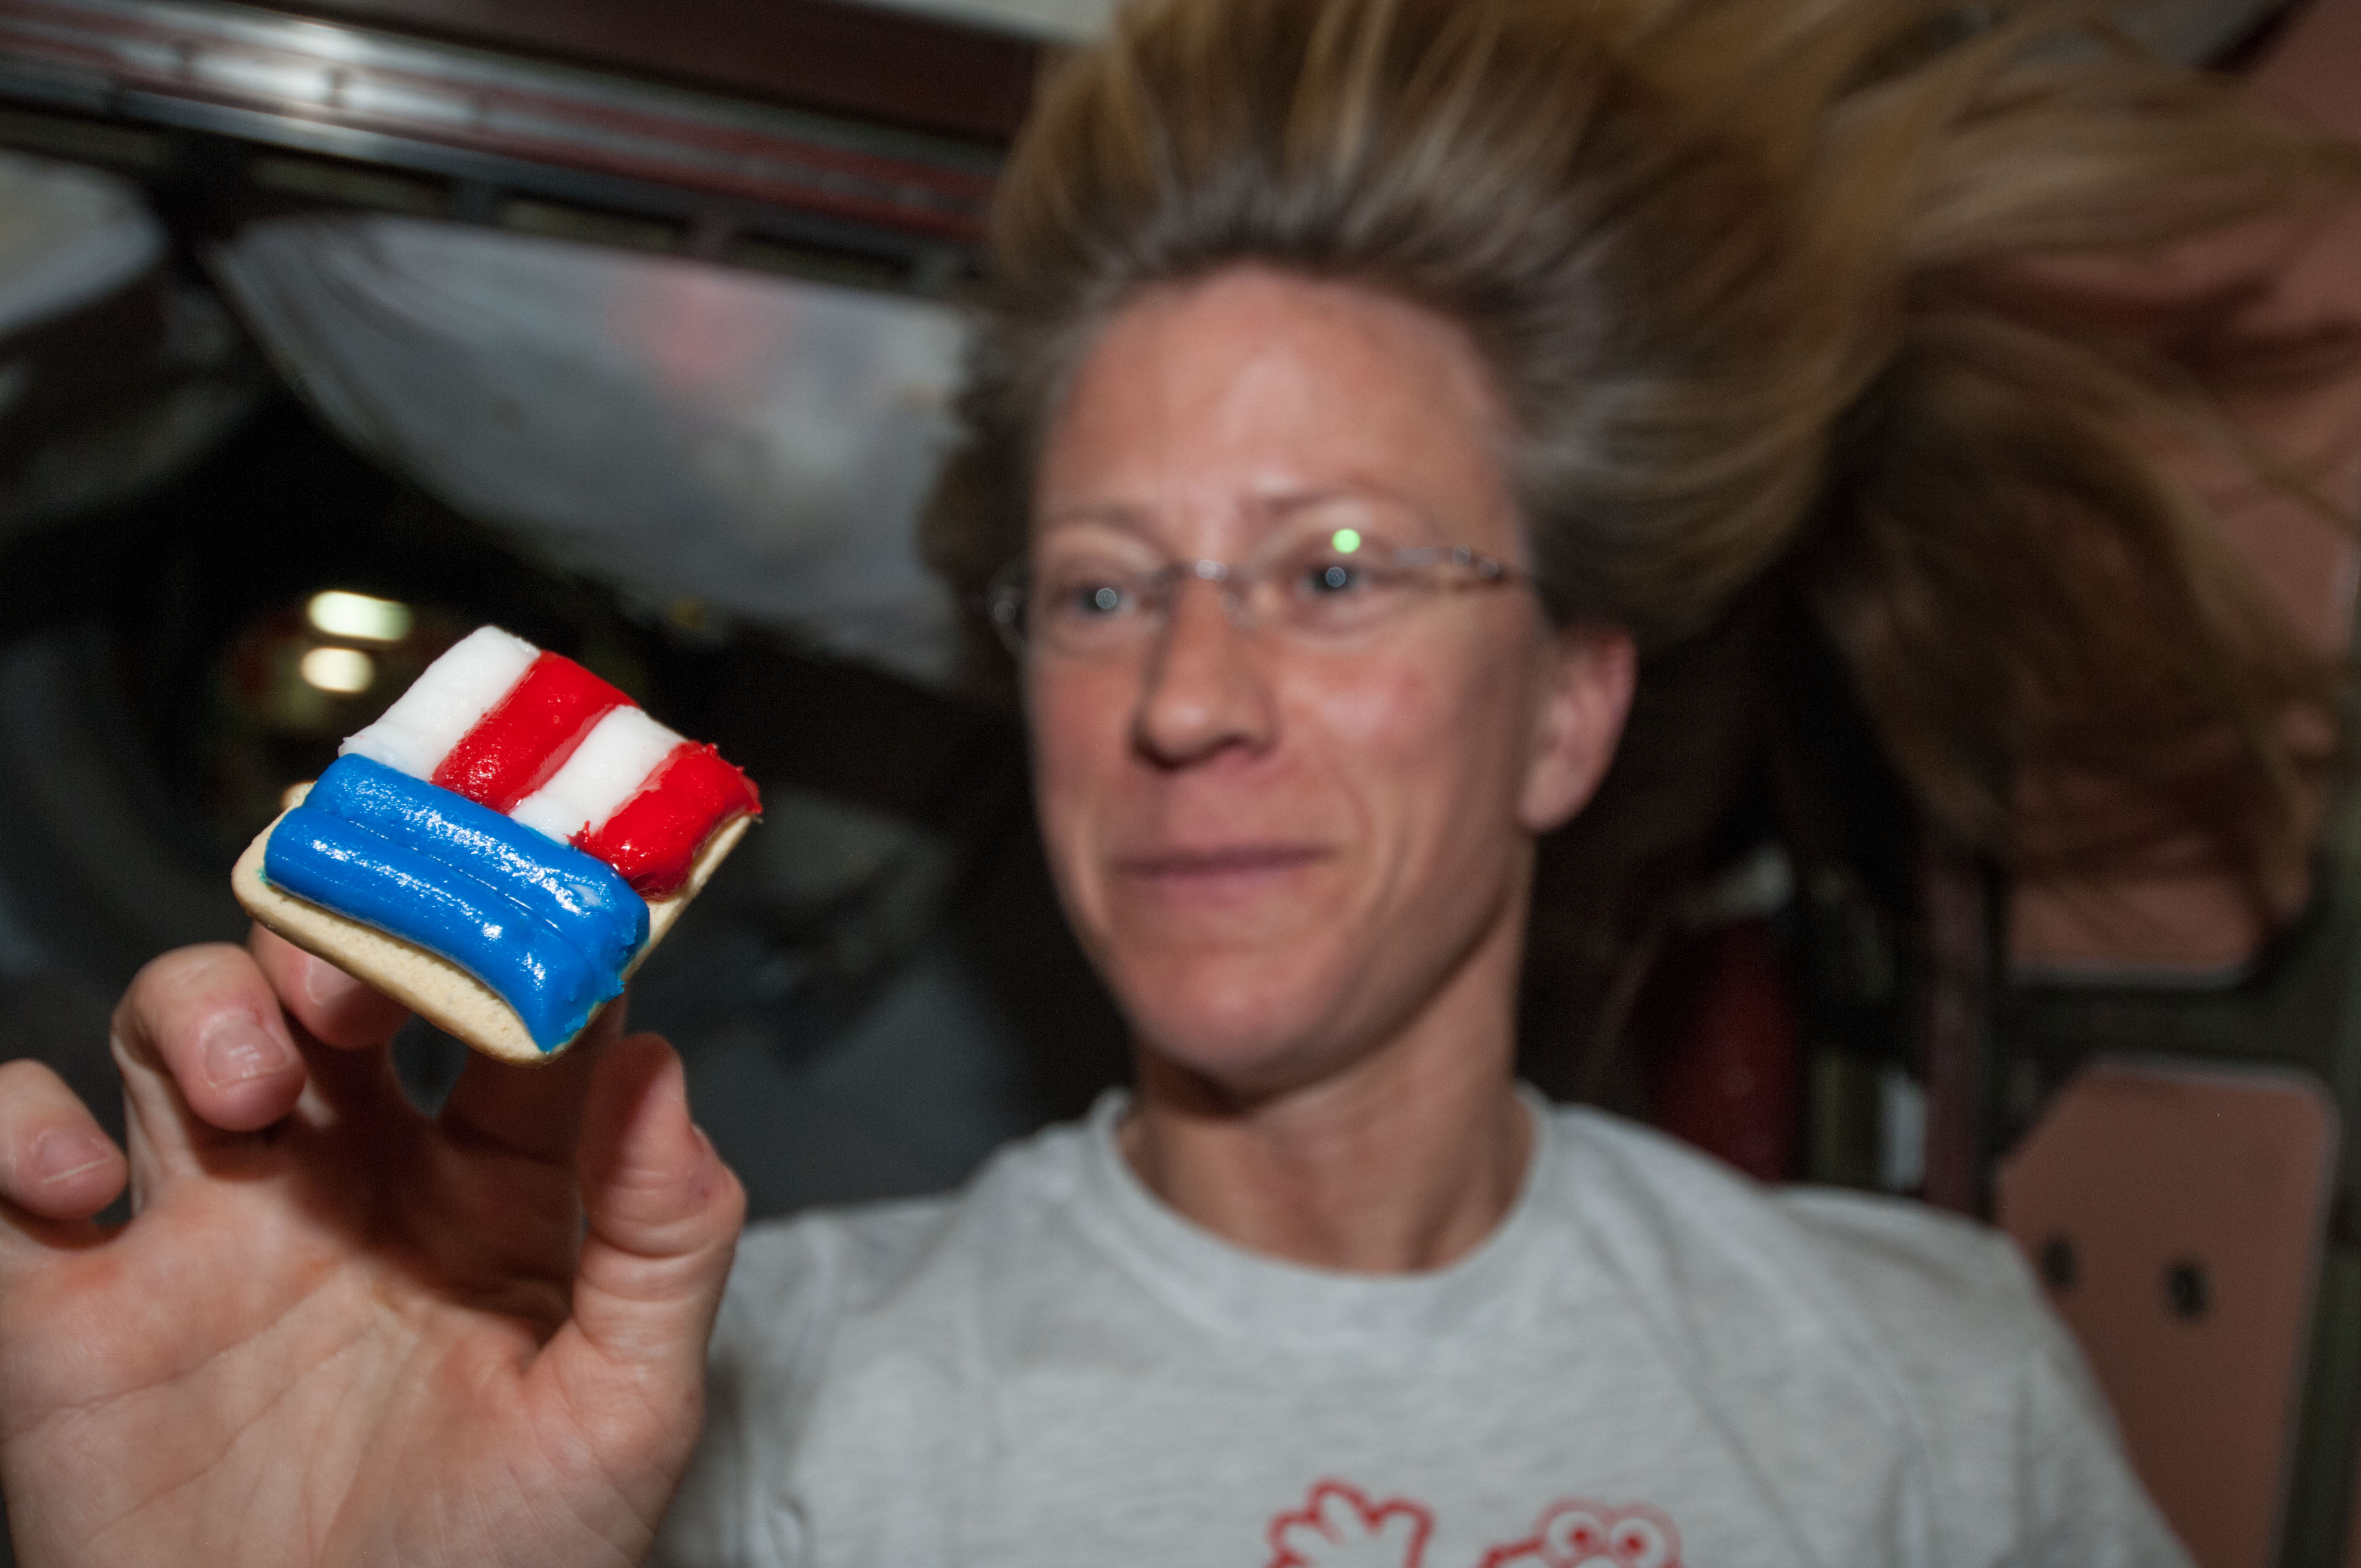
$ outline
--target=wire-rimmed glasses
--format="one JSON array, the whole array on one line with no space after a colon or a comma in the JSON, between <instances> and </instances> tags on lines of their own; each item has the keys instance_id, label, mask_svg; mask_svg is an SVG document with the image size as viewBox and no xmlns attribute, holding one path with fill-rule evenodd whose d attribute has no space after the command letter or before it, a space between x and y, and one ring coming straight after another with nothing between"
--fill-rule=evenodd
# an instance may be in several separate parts
<instances>
[{"instance_id":1,"label":"wire-rimmed glasses","mask_svg":"<svg viewBox=\"0 0 2361 1568\"><path fill-rule=\"evenodd\" d=\"M1038 564L1020 555L998 571L986 590L986 609L1003 641L1021 659L1031 653L1085 659L1118 653L1153 639L1164 629L1174 596L1191 581L1212 584L1233 624L1246 632L1268 629L1293 641L1313 645L1349 641L1438 593L1519 585L1530 581L1523 570L1466 546L1392 548L1354 528L1338 528L1280 543L1270 554L1242 564L1207 560L1172 561L1149 568L1103 549L1050 550Z\"/></svg>"}]
</instances>

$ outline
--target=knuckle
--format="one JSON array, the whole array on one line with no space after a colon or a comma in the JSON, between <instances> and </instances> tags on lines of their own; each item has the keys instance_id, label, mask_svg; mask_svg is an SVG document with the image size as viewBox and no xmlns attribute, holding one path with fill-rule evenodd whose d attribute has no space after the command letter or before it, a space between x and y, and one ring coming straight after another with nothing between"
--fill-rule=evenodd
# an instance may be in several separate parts
<instances>
[{"instance_id":1,"label":"knuckle","mask_svg":"<svg viewBox=\"0 0 2361 1568\"><path fill-rule=\"evenodd\" d=\"M133 982L135 991L143 986L168 988L218 976L225 968L237 969L246 967L248 961L244 949L231 943L213 942L190 945L166 951L145 964Z\"/></svg>"},{"instance_id":2,"label":"knuckle","mask_svg":"<svg viewBox=\"0 0 2361 1568\"><path fill-rule=\"evenodd\" d=\"M719 1170L719 1182L723 1201L729 1212L742 1219L750 1201L746 1188L735 1170L717 1156L714 1160Z\"/></svg>"},{"instance_id":3,"label":"knuckle","mask_svg":"<svg viewBox=\"0 0 2361 1568\"><path fill-rule=\"evenodd\" d=\"M728 1165L716 1159L719 1173L715 1184L716 1192L712 1211L715 1230L726 1238L733 1239L743 1227L749 1205L749 1199L742 1182Z\"/></svg>"},{"instance_id":4,"label":"knuckle","mask_svg":"<svg viewBox=\"0 0 2361 1568\"><path fill-rule=\"evenodd\" d=\"M216 990L225 979L233 983L247 977L235 971L245 970L250 973L250 962L242 949L225 943L207 943L176 948L152 959L136 974L116 1010L117 1026L169 1013L195 995Z\"/></svg>"}]
</instances>

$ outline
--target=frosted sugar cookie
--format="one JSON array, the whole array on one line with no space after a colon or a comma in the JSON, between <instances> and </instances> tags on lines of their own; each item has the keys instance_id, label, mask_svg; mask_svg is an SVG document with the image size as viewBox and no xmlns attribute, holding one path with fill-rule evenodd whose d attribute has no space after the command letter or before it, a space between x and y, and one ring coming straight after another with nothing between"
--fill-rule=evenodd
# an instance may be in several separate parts
<instances>
[{"instance_id":1,"label":"frosted sugar cookie","mask_svg":"<svg viewBox=\"0 0 2361 1568\"><path fill-rule=\"evenodd\" d=\"M238 900L262 924L384 992L481 1051L520 1064L547 1061L570 1043L665 932L761 811L754 785L712 749L670 731L588 670L489 626L457 642L373 724L350 737L320 779L248 847L232 873Z\"/></svg>"}]
</instances>

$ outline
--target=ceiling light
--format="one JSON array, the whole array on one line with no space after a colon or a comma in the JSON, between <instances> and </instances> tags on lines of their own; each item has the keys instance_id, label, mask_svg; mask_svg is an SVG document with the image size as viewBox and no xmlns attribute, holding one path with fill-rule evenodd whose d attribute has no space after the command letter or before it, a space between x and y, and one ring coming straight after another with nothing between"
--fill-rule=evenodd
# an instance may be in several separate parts
<instances>
[{"instance_id":1,"label":"ceiling light","mask_svg":"<svg viewBox=\"0 0 2361 1568\"><path fill-rule=\"evenodd\" d=\"M346 591L332 590L314 594L308 602L306 615L312 626L324 634L366 641L391 642L408 636L415 620L410 608L402 603Z\"/></svg>"},{"instance_id":2,"label":"ceiling light","mask_svg":"<svg viewBox=\"0 0 2361 1568\"><path fill-rule=\"evenodd\" d=\"M302 681L322 691L346 696L367 691L377 678L375 662L368 653L347 648L318 647L304 653L299 667Z\"/></svg>"}]
</instances>

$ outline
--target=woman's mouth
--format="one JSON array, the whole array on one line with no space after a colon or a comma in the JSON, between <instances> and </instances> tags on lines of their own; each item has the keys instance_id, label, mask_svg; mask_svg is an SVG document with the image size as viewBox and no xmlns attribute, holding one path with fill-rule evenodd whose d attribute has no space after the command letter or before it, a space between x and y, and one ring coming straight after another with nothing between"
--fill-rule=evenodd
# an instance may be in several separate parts
<instances>
[{"instance_id":1,"label":"woman's mouth","mask_svg":"<svg viewBox=\"0 0 2361 1568\"><path fill-rule=\"evenodd\" d=\"M1251 843L1181 849L1165 849L1117 856L1114 865L1120 878L1152 897L1190 902L1203 900L1221 902L1254 896L1275 883L1330 858L1325 847L1298 843Z\"/></svg>"}]
</instances>

